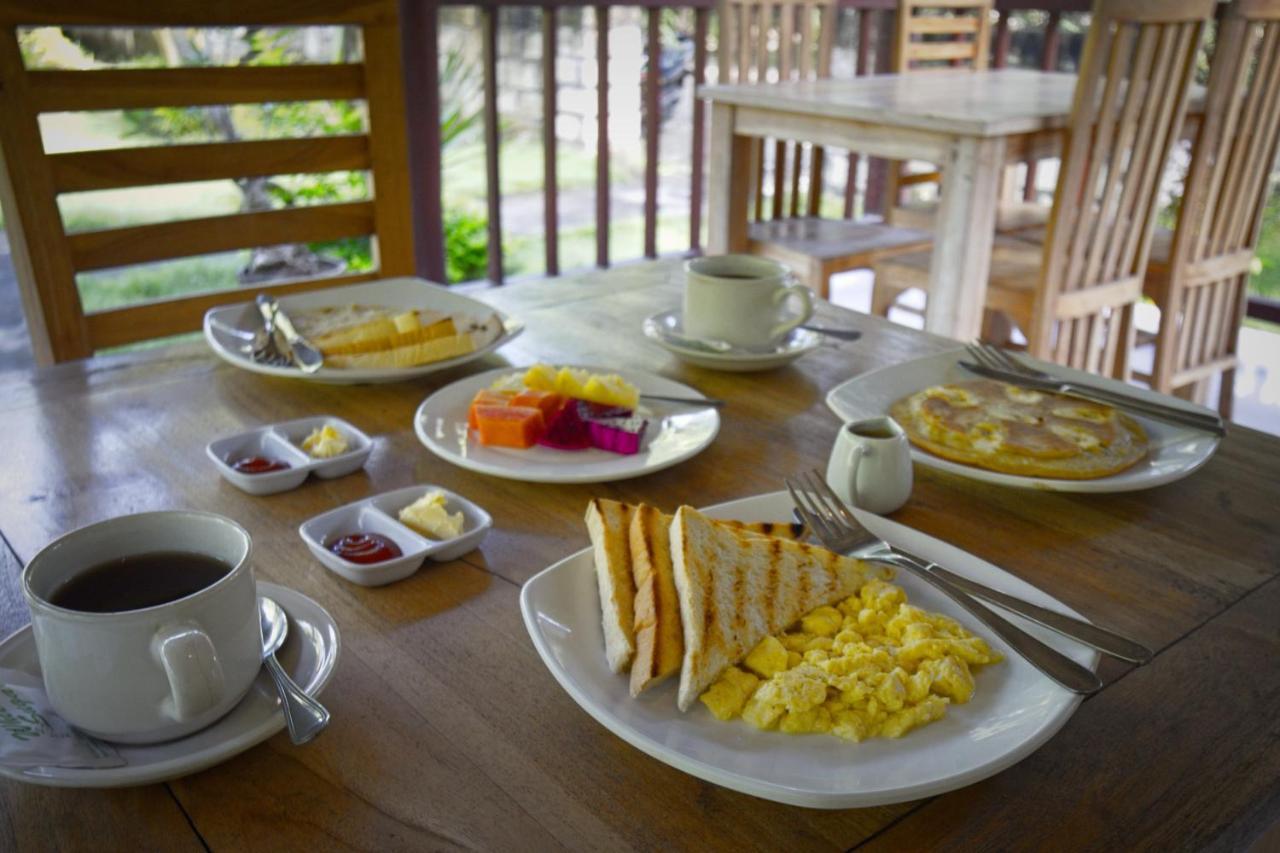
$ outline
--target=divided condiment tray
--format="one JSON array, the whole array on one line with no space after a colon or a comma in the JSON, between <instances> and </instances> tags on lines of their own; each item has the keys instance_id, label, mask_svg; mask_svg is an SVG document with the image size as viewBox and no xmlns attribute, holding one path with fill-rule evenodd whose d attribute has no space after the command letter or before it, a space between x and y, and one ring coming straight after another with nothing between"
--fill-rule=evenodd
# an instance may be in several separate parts
<instances>
[{"instance_id":1,"label":"divided condiment tray","mask_svg":"<svg viewBox=\"0 0 1280 853\"><path fill-rule=\"evenodd\" d=\"M324 479L341 477L357 471L364 465L372 451L373 441L363 432L344 420L333 416L315 416L265 426L215 440L206 446L206 453L226 480L247 493L261 496L291 490L301 485L312 472ZM329 458L314 458L300 447L305 438L315 429L329 424L347 439L350 448L343 453ZM252 456L260 456L287 463L289 467L282 470L259 473L246 473L235 470L232 466L237 460Z\"/></svg>"},{"instance_id":2,"label":"divided condiment tray","mask_svg":"<svg viewBox=\"0 0 1280 853\"><path fill-rule=\"evenodd\" d=\"M478 547L492 525L492 517L479 506L439 486L431 484L420 484L380 494L351 503L314 517L299 526L299 534L313 554L326 568L355 583L366 586L383 585L405 578L417 571L427 558L440 562L454 560ZM396 519L400 511L433 490L443 493L447 513L463 513L463 533L448 540L432 540L416 532ZM332 552L328 546L341 537L356 533L378 534L392 541L402 551L402 556L367 564L353 563Z\"/></svg>"}]
</instances>

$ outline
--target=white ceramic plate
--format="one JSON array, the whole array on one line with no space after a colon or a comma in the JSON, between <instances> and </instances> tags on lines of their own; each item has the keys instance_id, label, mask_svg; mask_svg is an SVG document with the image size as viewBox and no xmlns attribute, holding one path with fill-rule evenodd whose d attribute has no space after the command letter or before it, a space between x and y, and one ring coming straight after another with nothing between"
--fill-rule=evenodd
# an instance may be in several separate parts
<instances>
[{"instance_id":1,"label":"white ceramic plate","mask_svg":"<svg viewBox=\"0 0 1280 853\"><path fill-rule=\"evenodd\" d=\"M1131 413L1149 435L1149 455L1132 467L1117 474L1092 480L1071 480L1021 476L992 471L947 460L912 445L911 453L916 462L976 480L1007 486L1055 491L1091 493L1132 491L1159 486L1185 477L1204 465L1216 450L1220 438L1208 433L1157 421ZM969 356L962 348L866 372L835 387L827 395L827 405L846 422L885 415L894 402L916 391L937 384L980 379L957 365ZM1204 413L1210 410L1164 395L1059 365L1018 356L1054 375L1103 385L1145 399Z\"/></svg>"},{"instance_id":2,"label":"white ceramic plate","mask_svg":"<svg viewBox=\"0 0 1280 853\"><path fill-rule=\"evenodd\" d=\"M429 396L419 407L413 419L416 435L429 450L447 461L473 471L523 481L553 483L599 483L637 477L671 467L694 456L713 441L719 429L720 417L714 408L641 401L638 414L649 419L639 453L627 456L596 449L565 451L540 446L524 449L482 446L467 425L468 410L475 393L502 377L523 372L521 367L499 368L457 381ZM599 373L616 373L639 388L641 393L697 399L704 395L686 385L647 372L586 366L588 370Z\"/></svg>"},{"instance_id":3,"label":"white ceramic plate","mask_svg":"<svg viewBox=\"0 0 1280 853\"><path fill-rule=\"evenodd\" d=\"M56 787L112 788L150 784L184 776L207 768L249 749L286 727L272 677L262 670L242 701L224 717L208 727L186 737L164 743L148 745L114 745L128 764L111 768L35 768L19 769L0 767L0 775L23 782ZM340 647L339 632L333 619L318 603L298 592L272 583L258 582L259 593L279 603L289 619L289 632L278 658L296 683L311 696L317 696L328 682L336 665ZM0 666L39 675L40 671L31 629L29 624L0 642Z\"/></svg>"},{"instance_id":4,"label":"white ceramic plate","mask_svg":"<svg viewBox=\"0 0 1280 853\"><path fill-rule=\"evenodd\" d=\"M786 365L818 347L821 342L821 335L805 329L795 329L774 347L758 350L735 349L722 353L690 346L684 338L680 310L669 310L652 315L645 320L642 327L645 336L684 361L707 368L731 372L749 372L773 369Z\"/></svg>"},{"instance_id":5,"label":"white ceramic plate","mask_svg":"<svg viewBox=\"0 0 1280 853\"><path fill-rule=\"evenodd\" d=\"M286 313L316 307L358 304L379 305L406 310L427 309L454 314L464 314L480 319L496 315L504 328L500 335L474 352L454 358L408 368L341 369L323 367L311 375L291 366L279 367L256 363L249 356L249 345L243 336L261 328L258 310L252 301L213 308L206 313L203 326L206 341L220 358L238 367L257 373L332 384L377 383L407 380L472 361L505 344L523 331L523 324L479 301L418 278L400 277L279 297L279 304Z\"/></svg>"},{"instance_id":6,"label":"white ceramic plate","mask_svg":"<svg viewBox=\"0 0 1280 853\"><path fill-rule=\"evenodd\" d=\"M642 751L681 770L718 785L779 802L817 808L867 807L933 796L989 777L1029 755L1063 726L1082 699L1058 686L1012 652L1002 641L933 588L907 575L896 578L914 604L950 615L979 634L1007 657L1005 661L976 673L977 693L968 704L949 706L946 717L898 740L872 739L856 745L828 735L795 736L758 730L743 721L720 722L700 703L683 715L675 708L676 678L635 699L630 698L627 677L610 672L605 660L598 593L590 549L584 549L541 572L522 587L521 606L526 626L543 661L574 700L602 725ZM886 519L857 510L860 520L880 536L969 578L1061 612L1079 616L1057 600L996 567L945 543ZM724 519L790 521L792 502L784 491L713 506L707 513ZM1095 667L1099 655L1008 613L1001 614L1084 665Z\"/></svg>"}]
</instances>

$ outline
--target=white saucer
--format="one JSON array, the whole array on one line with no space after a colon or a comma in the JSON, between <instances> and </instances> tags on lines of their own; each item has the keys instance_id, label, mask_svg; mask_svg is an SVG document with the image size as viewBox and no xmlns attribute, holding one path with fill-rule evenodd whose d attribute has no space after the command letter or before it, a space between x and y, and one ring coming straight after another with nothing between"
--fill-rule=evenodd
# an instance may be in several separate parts
<instances>
[{"instance_id":1,"label":"white saucer","mask_svg":"<svg viewBox=\"0 0 1280 853\"><path fill-rule=\"evenodd\" d=\"M153 745L114 745L128 765L111 768L0 768L0 776L45 786L107 788L150 784L177 778L208 768L262 742L285 727L276 689L269 675L263 669L242 701L215 724L184 738ZM278 658L292 678L311 696L319 695L333 673L341 646L337 626L327 611L307 596L279 585L259 581L258 592L277 601L289 618L289 632ZM28 624L0 642L0 666L39 675L40 671L31 628Z\"/></svg>"},{"instance_id":2,"label":"white saucer","mask_svg":"<svg viewBox=\"0 0 1280 853\"><path fill-rule=\"evenodd\" d=\"M680 311L676 309L660 312L649 317L643 322L643 333L650 339L682 360L697 366L732 372L762 371L782 367L818 347L822 339L818 333L799 328L792 331L775 346L758 349L735 348L724 353L694 345L694 339L684 335Z\"/></svg>"}]
</instances>

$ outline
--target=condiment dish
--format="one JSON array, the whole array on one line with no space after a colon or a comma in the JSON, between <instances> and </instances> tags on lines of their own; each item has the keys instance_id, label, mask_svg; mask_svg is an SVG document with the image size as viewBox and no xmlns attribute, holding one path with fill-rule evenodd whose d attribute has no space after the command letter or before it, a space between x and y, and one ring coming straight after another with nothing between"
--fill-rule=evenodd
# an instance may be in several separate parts
<instances>
[{"instance_id":1,"label":"condiment dish","mask_svg":"<svg viewBox=\"0 0 1280 853\"><path fill-rule=\"evenodd\" d=\"M332 416L315 416L281 423L262 426L245 432L219 438L207 445L206 453L226 480L247 493L260 496L292 490L300 486L311 472L324 479L341 477L360 469L372 453L373 443L370 437L346 421ZM329 458L314 458L300 447L312 430L329 424L346 437L350 448L343 453ZM281 470L250 473L236 470L235 463L251 456L286 463L289 467Z\"/></svg>"},{"instance_id":2,"label":"condiment dish","mask_svg":"<svg viewBox=\"0 0 1280 853\"><path fill-rule=\"evenodd\" d=\"M310 550L325 567L354 583L366 586L384 585L408 577L418 570L427 558L440 562L454 560L478 547L492 526L492 517L479 506L439 486L423 483L355 501L310 519L299 526L299 534ZM463 533L445 540L436 540L423 536L397 520L399 511L430 491L439 491L444 495L446 512L464 514ZM329 547L342 537L357 533L376 534L393 542L402 552L401 556L370 563L356 563L339 556Z\"/></svg>"}]
</instances>

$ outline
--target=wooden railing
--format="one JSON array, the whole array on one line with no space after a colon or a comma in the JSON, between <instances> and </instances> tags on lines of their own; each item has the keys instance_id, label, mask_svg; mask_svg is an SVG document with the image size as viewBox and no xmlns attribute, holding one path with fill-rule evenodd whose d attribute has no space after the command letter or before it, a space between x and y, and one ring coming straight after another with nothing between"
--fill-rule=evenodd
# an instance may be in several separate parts
<instances>
[{"instance_id":1,"label":"wooden railing","mask_svg":"<svg viewBox=\"0 0 1280 853\"><path fill-rule=\"evenodd\" d=\"M466 6L478 9L482 19L484 100L484 155L487 180L488 279L495 284L504 281L499 159L497 12L505 6L535 7L541 10L543 95L542 99L545 265L548 276L560 273L558 198L556 163L556 23L558 10L575 5L593 8L598 19L595 63L597 68L596 265L606 268L613 260L610 243L609 103L608 19L614 6L640 7L646 11L646 43L649 57L660 54L660 16L665 9L693 10L695 51L692 71L695 87L705 81L715 0L632 0L624 3L565 0L549 3L532 0L400 0L403 33L404 85L411 108L409 124L415 243L419 273L441 282L445 277L445 263L439 121L439 13L442 6ZM840 14L856 16L853 50L857 75L888 71L896 0L840 0ZM1022 10L1040 10L1046 14L1039 68L1056 69L1059 59L1059 28L1063 13L1089 10L1089 0L1012 0L997 3L999 15L992 47L992 66L1006 67L1011 53L1010 13ZM689 145L689 253L700 252L704 190L704 105L695 97ZM645 131L643 256L657 257L659 121L647 121ZM858 187L858 152L850 152L849 178L843 190L843 213L851 218L859 207L859 192L863 194L861 209L874 213L884 210L884 164L871 163L865 187ZM660 68L651 60L643 83L647 115L658 115ZM1036 163L1029 161L1024 194L1030 200L1036 195Z\"/></svg>"}]
</instances>

